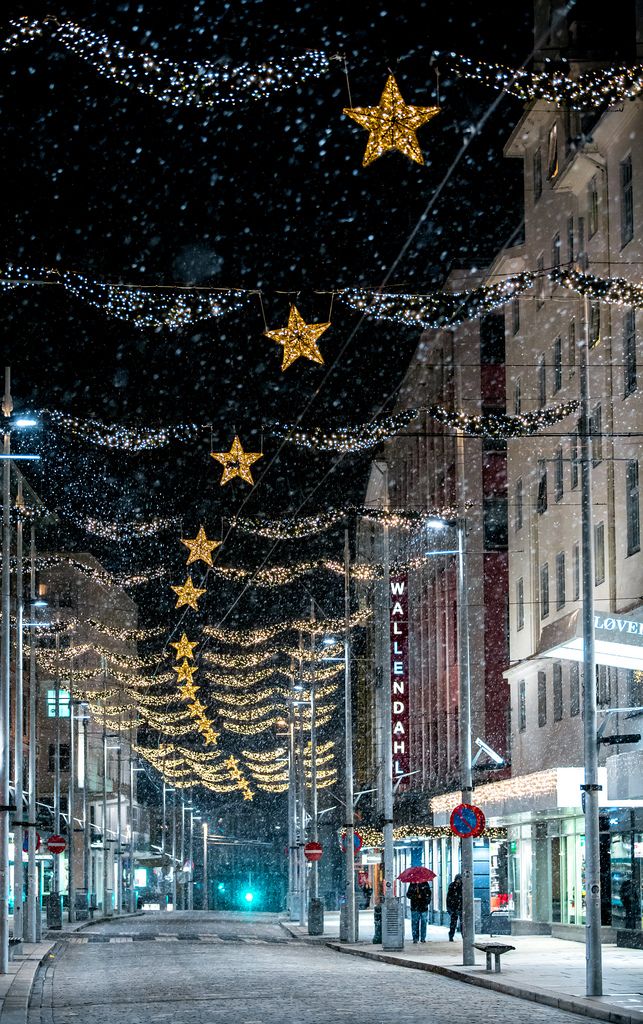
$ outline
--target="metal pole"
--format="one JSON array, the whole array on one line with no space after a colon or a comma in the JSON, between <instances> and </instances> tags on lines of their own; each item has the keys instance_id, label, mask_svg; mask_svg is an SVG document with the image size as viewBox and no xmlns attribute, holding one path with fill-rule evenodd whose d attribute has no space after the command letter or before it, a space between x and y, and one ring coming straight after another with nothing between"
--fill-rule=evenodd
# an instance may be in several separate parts
<instances>
[{"instance_id":1,"label":"metal pole","mask_svg":"<svg viewBox=\"0 0 643 1024\"><path fill-rule=\"evenodd\" d=\"M68 791L68 831L69 835L68 850L68 917L70 924L76 920L75 894L76 888L74 858L75 844L75 798L76 742L73 691L73 675L70 671L69 696L70 720L70 741Z\"/></svg>"},{"instance_id":2,"label":"metal pole","mask_svg":"<svg viewBox=\"0 0 643 1024\"><path fill-rule=\"evenodd\" d=\"M306 924L306 863L304 855L304 848L306 840L305 775L304 736L304 715L303 706L301 702L298 706L298 754L299 776L298 782L299 794L299 819L297 853L299 884L299 921L302 926Z\"/></svg>"},{"instance_id":3,"label":"metal pole","mask_svg":"<svg viewBox=\"0 0 643 1024\"><path fill-rule=\"evenodd\" d=\"M316 718L316 696L315 692L316 680L316 651L315 638L316 634L314 628L311 632L311 666L310 697L311 719L310 742L311 770L310 774L311 786L311 814L310 837L313 842L318 842L318 802L317 779L317 741ZM319 894L319 864L317 860L311 863L310 886L310 894L311 898L317 899ZM314 598L311 602L310 618L313 626L315 622Z\"/></svg>"},{"instance_id":4,"label":"metal pole","mask_svg":"<svg viewBox=\"0 0 643 1024\"><path fill-rule=\"evenodd\" d=\"M27 909L25 939L32 944L38 941L39 895L38 873L36 857L36 815L37 783L36 760L37 730L37 709L36 650L36 636L34 622L34 603L36 599L35 566L35 528L32 524L30 535L30 604L31 612L29 663L29 734L28 757L28 834L27 897Z\"/></svg>"},{"instance_id":5,"label":"metal pole","mask_svg":"<svg viewBox=\"0 0 643 1024\"><path fill-rule=\"evenodd\" d=\"M289 780L288 793L288 835L289 871L288 908L290 921L297 920L297 896L298 892L297 881L297 855L296 832L296 782L294 706L291 699L289 703L288 738L288 776ZM292 677L292 682L294 685L294 665L291 665Z\"/></svg>"},{"instance_id":6,"label":"metal pole","mask_svg":"<svg viewBox=\"0 0 643 1024\"><path fill-rule=\"evenodd\" d=\"M194 843L193 839L194 823L194 811L192 807L189 812L190 816L190 825L188 847L188 861L190 866L190 870L188 882L187 899L187 910L193 910L193 873Z\"/></svg>"},{"instance_id":7,"label":"metal pole","mask_svg":"<svg viewBox=\"0 0 643 1024\"><path fill-rule=\"evenodd\" d=\"M203 834L203 910L207 912L209 909L208 873L208 825L205 821L202 826Z\"/></svg>"},{"instance_id":8,"label":"metal pole","mask_svg":"<svg viewBox=\"0 0 643 1024\"><path fill-rule=\"evenodd\" d=\"M83 883L87 894L88 908L91 902L90 896L91 884L91 826L89 809L88 774L88 755L89 751L88 732L88 712L86 707L83 713L83 805Z\"/></svg>"},{"instance_id":9,"label":"metal pole","mask_svg":"<svg viewBox=\"0 0 643 1024\"><path fill-rule=\"evenodd\" d=\"M176 789L174 789L172 800L172 842L171 846L172 866L172 899L173 911L177 911L177 883L176 858L177 842L176 827L177 823L176 818Z\"/></svg>"},{"instance_id":10,"label":"metal pole","mask_svg":"<svg viewBox=\"0 0 643 1024\"><path fill-rule=\"evenodd\" d=\"M117 889L115 902L116 910L118 914L122 913L123 868L122 845L122 788L121 784L122 768L122 751L120 739L120 729L119 732L119 741L117 749L117 853L116 876L116 889ZM119 727L120 725L120 713L119 715Z\"/></svg>"},{"instance_id":11,"label":"metal pole","mask_svg":"<svg viewBox=\"0 0 643 1024\"><path fill-rule=\"evenodd\" d=\"M344 659L345 663L344 680L345 763L345 835L346 839L345 860L345 892L347 920L346 925L346 941L350 943L357 941L355 925L355 889L354 866L355 862L354 841L354 798L353 775L353 735L352 712L351 660L350 613L350 556L349 531L346 527L344 539Z\"/></svg>"},{"instance_id":12,"label":"metal pole","mask_svg":"<svg viewBox=\"0 0 643 1024\"><path fill-rule=\"evenodd\" d=\"M129 781L129 802L128 806L129 826L129 838L130 842L129 851L129 911L132 915L136 909L136 899L134 879L134 822L133 818L134 802L134 788L136 776L134 769L133 742L133 731L132 714L130 714L129 757L130 778Z\"/></svg>"},{"instance_id":13,"label":"metal pole","mask_svg":"<svg viewBox=\"0 0 643 1024\"><path fill-rule=\"evenodd\" d=\"M184 792L182 789L181 794L181 819L180 842L180 869L183 875L185 859L185 805ZM183 880L181 884L180 902L182 911L186 909L186 885Z\"/></svg>"},{"instance_id":14,"label":"metal pole","mask_svg":"<svg viewBox=\"0 0 643 1024\"><path fill-rule=\"evenodd\" d=\"M384 683L382 689L381 715L382 753L383 823L384 855L384 904L383 913L388 919L393 917L395 913L393 905L394 895L393 883L394 869L393 809L394 803L393 785L391 679L390 628L390 542L388 520L383 523L383 573L385 622L383 632L383 663ZM386 464L383 471L384 481L384 507L387 511L389 507L388 480L388 468ZM385 939L385 930L383 921L383 939ZM400 938L403 947L403 933ZM399 948L396 942L393 948Z\"/></svg>"},{"instance_id":15,"label":"metal pole","mask_svg":"<svg viewBox=\"0 0 643 1024\"><path fill-rule=\"evenodd\" d=\"M472 804L471 729L471 692L466 550L466 519L459 517L457 523L458 560L457 565L457 608L459 675L459 734L461 797L463 803ZM463 965L475 965L475 954L474 880L473 873L473 838L461 838L462 915Z\"/></svg>"},{"instance_id":16,"label":"metal pole","mask_svg":"<svg viewBox=\"0 0 643 1024\"><path fill-rule=\"evenodd\" d=\"M10 483L11 466L10 459L10 434L8 423L4 431L3 499L2 572L2 637L1 652L2 666L0 696L0 934L0 974L8 974L9 952L9 922L8 918L9 896L9 857L10 731L11 642L10 627L11 602L10 589L11 530L10 523L11 492ZM6 418L10 415L13 407L10 391L10 369L5 367L5 389L2 410Z\"/></svg>"},{"instance_id":17,"label":"metal pole","mask_svg":"<svg viewBox=\"0 0 643 1024\"><path fill-rule=\"evenodd\" d=\"M592 523L591 448L591 429L588 366L590 316L589 296L584 301L584 324L583 339L579 349L580 422L581 494L582 586L583 660L583 701L584 781L581 788L584 796L585 830L586 949L586 996L602 996L601 900L599 830L599 802L597 722L596 707L594 617L594 569Z\"/></svg>"},{"instance_id":18,"label":"metal pole","mask_svg":"<svg viewBox=\"0 0 643 1024\"><path fill-rule=\"evenodd\" d=\"M22 938L24 931L23 904L24 896L23 846L24 796L23 759L24 716L23 701L23 643L24 601L23 578L23 533L22 510L24 504L22 477L19 475L16 502L17 515L16 536L16 647L15 670L14 727L14 787L16 808L14 827L14 873L13 877L14 903L13 932L14 937Z\"/></svg>"},{"instance_id":19,"label":"metal pole","mask_svg":"<svg viewBox=\"0 0 643 1024\"><path fill-rule=\"evenodd\" d=\"M54 833L59 836L61 828L61 785L60 752L61 741L60 728L60 636L56 631L55 640L55 701L54 706L55 720L54 771L53 814L54 820ZM57 897L60 893L60 868L62 853L53 856L53 891Z\"/></svg>"},{"instance_id":20,"label":"metal pole","mask_svg":"<svg viewBox=\"0 0 643 1024\"><path fill-rule=\"evenodd\" d=\"M106 703L103 707L103 724L102 735L103 757L102 802L103 859L102 872L103 900L103 916L111 916L112 911L110 894L108 908L108 883L109 875L107 825L107 778L108 764L106 718Z\"/></svg>"},{"instance_id":21,"label":"metal pole","mask_svg":"<svg viewBox=\"0 0 643 1024\"><path fill-rule=\"evenodd\" d=\"M163 779L162 788L162 818L161 843L162 886L163 886L161 910L167 910L168 901L165 889L165 880L164 870L166 866L165 862L166 852L167 809L166 796L166 783Z\"/></svg>"}]
</instances>

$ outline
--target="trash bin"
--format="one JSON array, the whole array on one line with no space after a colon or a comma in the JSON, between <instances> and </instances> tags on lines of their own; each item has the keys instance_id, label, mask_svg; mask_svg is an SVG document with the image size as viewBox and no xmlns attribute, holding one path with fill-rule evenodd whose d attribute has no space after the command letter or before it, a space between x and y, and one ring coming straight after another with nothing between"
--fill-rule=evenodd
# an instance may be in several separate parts
<instances>
[{"instance_id":1,"label":"trash bin","mask_svg":"<svg viewBox=\"0 0 643 1024\"><path fill-rule=\"evenodd\" d=\"M372 942L374 944L381 944L382 940L382 908L380 904L373 907L374 917L374 930Z\"/></svg>"},{"instance_id":2,"label":"trash bin","mask_svg":"<svg viewBox=\"0 0 643 1024\"><path fill-rule=\"evenodd\" d=\"M324 903L322 899L311 897L308 906L308 934L312 936L323 935L324 931Z\"/></svg>"},{"instance_id":3,"label":"trash bin","mask_svg":"<svg viewBox=\"0 0 643 1024\"><path fill-rule=\"evenodd\" d=\"M77 889L75 893L75 915L77 921L84 921L89 919L89 908L88 893L86 889Z\"/></svg>"},{"instance_id":4,"label":"trash bin","mask_svg":"<svg viewBox=\"0 0 643 1024\"><path fill-rule=\"evenodd\" d=\"M60 893L49 893L46 899L46 914L47 928L55 930L62 930L62 901Z\"/></svg>"}]
</instances>

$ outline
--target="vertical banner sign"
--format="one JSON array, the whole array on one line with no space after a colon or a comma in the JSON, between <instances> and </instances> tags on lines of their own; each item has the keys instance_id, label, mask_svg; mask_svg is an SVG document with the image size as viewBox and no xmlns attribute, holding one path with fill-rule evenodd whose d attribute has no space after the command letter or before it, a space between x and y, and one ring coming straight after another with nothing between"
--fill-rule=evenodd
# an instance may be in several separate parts
<instances>
[{"instance_id":1,"label":"vertical banner sign","mask_svg":"<svg viewBox=\"0 0 643 1024\"><path fill-rule=\"evenodd\" d=\"M410 771L409 746L409 669L408 646L408 573L401 573L390 576L390 609L391 693L393 782Z\"/></svg>"}]
</instances>

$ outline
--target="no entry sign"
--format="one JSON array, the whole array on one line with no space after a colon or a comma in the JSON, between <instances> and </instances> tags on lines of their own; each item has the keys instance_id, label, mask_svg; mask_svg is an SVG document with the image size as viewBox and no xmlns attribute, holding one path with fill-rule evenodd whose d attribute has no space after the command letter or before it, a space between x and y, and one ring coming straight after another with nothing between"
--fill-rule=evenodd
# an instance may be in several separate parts
<instances>
[{"instance_id":1,"label":"no entry sign","mask_svg":"<svg viewBox=\"0 0 643 1024\"><path fill-rule=\"evenodd\" d=\"M304 847L304 855L308 861L317 861L322 857L323 849L322 845L317 842L308 842Z\"/></svg>"},{"instance_id":2,"label":"no entry sign","mask_svg":"<svg viewBox=\"0 0 643 1024\"><path fill-rule=\"evenodd\" d=\"M49 852L55 855L58 855L64 852L67 846L66 839L60 835L51 835L47 841L47 848Z\"/></svg>"},{"instance_id":3,"label":"no entry sign","mask_svg":"<svg viewBox=\"0 0 643 1024\"><path fill-rule=\"evenodd\" d=\"M450 827L453 833L462 838L474 838L480 836L484 831L486 823L484 814L481 809L473 805L465 804L459 804L452 812L450 818Z\"/></svg>"}]
</instances>

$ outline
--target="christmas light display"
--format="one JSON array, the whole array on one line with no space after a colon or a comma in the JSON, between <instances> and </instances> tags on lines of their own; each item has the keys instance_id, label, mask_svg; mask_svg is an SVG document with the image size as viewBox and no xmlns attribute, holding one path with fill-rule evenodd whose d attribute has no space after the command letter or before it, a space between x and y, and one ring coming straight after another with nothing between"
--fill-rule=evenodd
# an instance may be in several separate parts
<instances>
[{"instance_id":1,"label":"christmas light display","mask_svg":"<svg viewBox=\"0 0 643 1024\"><path fill-rule=\"evenodd\" d=\"M187 660L183 660L179 665L173 665L172 670L177 673L176 680L177 683L186 680L192 684L193 676L197 671L197 666L191 666Z\"/></svg>"},{"instance_id":2,"label":"christmas light display","mask_svg":"<svg viewBox=\"0 0 643 1024\"><path fill-rule=\"evenodd\" d=\"M188 441L206 428L203 424L183 423L160 428L130 427L115 424L109 425L93 419L83 419L53 410L41 410L42 415L47 417L56 428L67 432L84 442L131 453L137 453L164 447L175 441Z\"/></svg>"},{"instance_id":3,"label":"christmas light display","mask_svg":"<svg viewBox=\"0 0 643 1024\"><path fill-rule=\"evenodd\" d=\"M198 646L198 641L193 642L189 641L185 632L183 632L179 641L170 643L170 646L175 648L177 661L183 658L192 659L194 658L193 650Z\"/></svg>"},{"instance_id":4,"label":"christmas light display","mask_svg":"<svg viewBox=\"0 0 643 1024\"><path fill-rule=\"evenodd\" d=\"M241 674L229 674L208 672L204 677L210 686L217 686L238 689L256 685L276 677L290 679L292 674L287 668L278 666L271 667ZM314 680L318 683L332 679L344 672L344 664L338 664L327 667L311 669L296 672L296 679L308 682ZM205 654L203 659L206 663L213 659L211 655Z\"/></svg>"},{"instance_id":5,"label":"christmas light display","mask_svg":"<svg viewBox=\"0 0 643 1024\"><path fill-rule=\"evenodd\" d=\"M452 518L458 513L452 506L423 511L400 509L378 509L359 506L348 505L343 508L324 511L305 516L287 516L277 519L237 516L231 518L231 524L242 532L275 540L289 540L306 538L326 531L344 522L353 516L399 528L409 529L419 526L428 518Z\"/></svg>"},{"instance_id":6,"label":"christmas light display","mask_svg":"<svg viewBox=\"0 0 643 1024\"><path fill-rule=\"evenodd\" d=\"M221 545L221 541L209 541L202 525L196 536L193 540L181 539L181 543L185 545L189 551L189 555L187 561L187 566L196 561L204 561L208 566L212 567L212 552Z\"/></svg>"},{"instance_id":7,"label":"christmas light display","mask_svg":"<svg viewBox=\"0 0 643 1024\"><path fill-rule=\"evenodd\" d=\"M428 411L431 417L448 426L471 436L496 438L501 439L532 436L546 427L555 425L579 409L579 401L573 400L551 407L515 415L503 413L485 414L477 416L447 410L439 406L431 406Z\"/></svg>"},{"instance_id":8,"label":"christmas light display","mask_svg":"<svg viewBox=\"0 0 643 1024\"><path fill-rule=\"evenodd\" d=\"M321 323L309 324L305 322L294 305L290 309L287 327L279 329L267 330L263 334L283 347L282 373L300 357L303 357L322 365L324 361L317 345L317 339L330 327L330 323Z\"/></svg>"},{"instance_id":9,"label":"christmas light display","mask_svg":"<svg viewBox=\"0 0 643 1024\"><path fill-rule=\"evenodd\" d=\"M183 606L191 607L194 610L198 610L198 599L206 592L205 588L201 589L194 587L191 576L188 576L186 582L181 586L172 586L171 588L177 595L177 601L175 606L177 609Z\"/></svg>"},{"instance_id":10,"label":"christmas light display","mask_svg":"<svg viewBox=\"0 0 643 1024\"><path fill-rule=\"evenodd\" d=\"M231 644L240 647L250 647L271 639L282 633L291 631L302 632L307 635L318 632L320 628L320 623L312 623L307 619L295 619L252 630L234 629L224 629L213 626L203 626L203 632L220 643ZM362 627L371 615L370 610L364 610L351 614L349 621L349 628ZM330 634L344 631L344 619L337 620L325 619L323 623L324 630Z\"/></svg>"},{"instance_id":11,"label":"christmas light display","mask_svg":"<svg viewBox=\"0 0 643 1024\"><path fill-rule=\"evenodd\" d=\"M281 424L277 423L271 426L271 432L301 447L317 451L343 452L347 454L368 451L401 432L414 419L419 415L419 410L413 409L391 416L381 417L371 422L354 426L340 426L329 432L320 427L313 427L307 431L294 424L285 423Z\"/></svg>"},{"instance_id":12,"label":"christmas light display","mask_svg":"<svg viewBox=\"0 0 643 1024\"><path fill-rule=\"evenodd\" d=\"M378 105L374 107L358 108L344 108L344 113L368 131L369 135L362 166L367 166L386 152L396 150L419 164L424 164L424 160L417 137L417 130L439 113L440 107L416 107L407 105L403 99L394 76L390 75L387 80Z\"/></svg>"},{"instance_id":13,"label":"christmas light display","mask_svg":"<svg viewBox=\"0 0 643 1024\"><path fill-rule=\"evenodd\" d=\"M169 106L211 109L234 106L253 100L261 100L328 72L331 59L322 51L311 51L290 57L270 58L254 65L246 63L228 64L210 61L188 62L159 57L155 52L136 52L128 50L123 44L69 20L60 21L51 17L40 20L23 17L9 23L10 34L3 41L2 50L6 52L46 34L50 39L92 66L97 73L117 84Z\"/></svg>"},{"instance_id":14,"label":"christmas light display","mask_svg":"<svg viewBox=\"0 0 643 1024\"><path fill-rule=\"evenodd\" d=\"M597 67L573 76L569 66L561 67L560 63L546 60L542 71L530 71L475 60L453 53L439 56L464 78L474 79L494 88L508 93L526 102L536 99L544 99L555 104L583 110L601 107L605 104L613 104L637 97L643 88L643 63L631 66Z\"/></svg>"},{"instance_id":15,"label":"christmas light display","mask_svg":"<svg viewBox=\"0 0 643 1024\"><path fill-rule=\"evenodd\" d=\"M263 457L262 453L249 453L244 451L238 436L235 435L229 452L211 453L211 457L220 463L224 468L220 482L222 486L237 476L253 486L254 482L250 466Z\"/></svg>"},{"instance_id":16,"label":"christmas light display","mask_svg":"<svg viewBox=\"0 0 643 1024\"><path fill-rule=\"evenodd\" d=\"M123 523L103 521L89 517L82 520L81 524L86 531L104 539L120 543L127 543L135 539L147 538L175 527L178 522L178 518L157 517L147 522L127 522Z\"/></svg>"},{"instance_id":17,"label":"christmas light display","mask_svg":"<svg viewBox=\"0 0 643 1024\"><path fill-rule=\"evenodd\" d=\"M598 277L569 268L559 268L551 271L549 275L553 283L573 290L583 295L588 295L591 299L612 304L623 305L639 309L643 309L643 285L631 282L623 278L618 277L607 279Z\"/></svg>"},{"instance_id":18,"label":"christmas light display","mask_svg":"<svg viewBox=\"0 0 643 1024\"><path fill-rule=\"evenodd\" d=\"M461 292L450 292L436 291L425 295L389 293L359 288L341 289L337 294L338 300L374 321L384 320L416 328L437 329L456 326L468 320L479 317L499 307L532 287L537 275L529 271L508 277L504 281Z\"/></svg>"},{"instance_id":19,"label":"christmas light display","mask_svg":"<svg viewBox=\"0 0 643 1024\"><path fill-rule=\"evenodd\" d=\"M393 831L394 841L452 838L453 834L449 826L434 826L429 824L415 823L410 823L406 825L394 826ZM383 848L384 842L382 831L366 824L360 822L358 828L364 847L371 849ZM487 826L482 835L490 840L495 841L506 839L507 835L507 827L495 827ZM339 832L340 840L344 838L345 832L342 828ZM451 809L456 805L451 804Z\"/></svg>"}]
</instances>

